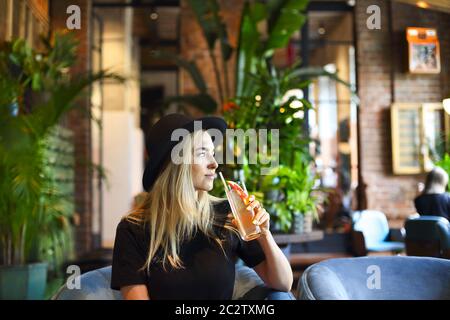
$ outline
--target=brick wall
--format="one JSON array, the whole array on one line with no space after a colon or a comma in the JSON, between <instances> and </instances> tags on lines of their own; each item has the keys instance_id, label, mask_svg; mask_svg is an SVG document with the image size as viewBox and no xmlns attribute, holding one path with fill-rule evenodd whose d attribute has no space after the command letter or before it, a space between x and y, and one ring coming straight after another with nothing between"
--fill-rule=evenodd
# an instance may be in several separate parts
<instances>
[{"instance_id":1,"label":"brick wall","mask_svg":"<svg viewBox=\"0 0 450 320\"><path fill-rule=\"evenodd\" d=\"M76 250L77 256L92 250L92 174L89 168L86 164L92 159L91 154L91 123L89 118L84 115L79 111L74 110L68 115L66 125L74 132L75 162L75 210L79 218L79 222L76 228ZM86 72L90 69L89 62L89 49L90 45L89 32L89 19L92 2L89 0L54 0L50 2L50 22L52 31L65 30L67 17L66 10L69 5L78 5L81 10L81 30L75 30L75 35L79 41L78 54L78 59L71 71L74 74ZM76 101L80 108L89 109L89 101L86 95Z\"/></svg>"},{"instance_id":2,"label":"brick wall","mask_svg":"<svg viewBox=\"0 0 450 320\"><path fill-rule=\"evenodd\" d=\"M446 93L450 92L449 80L450 56L450 36L448 31L450 26L450 15L433 11L420 9L413 6L384 0L358 0L355 9L355 20L357 48L358 87L361 103L359 111L360 167L362 180L366 185L365 194L367 208L380 210L386 213L392 225L399 226L403 224L404 218L415 212L413 200L417 193L417 184L425 179L423 175L403 176L392 175L390 129L390 105L394 102L432 102L441 101ZM407 73L407 55L405 30L407 26L426 27L437 27L441 45L441 73L437 75L413 75ZM381 7L381 30L370 30L366 27L367 7L374 4Z\"/></svg>"}]
</instances>

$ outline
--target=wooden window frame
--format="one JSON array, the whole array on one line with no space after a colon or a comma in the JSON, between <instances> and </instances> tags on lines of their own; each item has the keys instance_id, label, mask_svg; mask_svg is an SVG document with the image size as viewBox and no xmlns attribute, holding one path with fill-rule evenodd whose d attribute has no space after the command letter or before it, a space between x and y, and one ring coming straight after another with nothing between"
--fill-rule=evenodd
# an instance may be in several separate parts
<instances>
[{"instance_id":1,"label":"wooden window frame","mask_svg":"<svg viewBox=\"0 0 450 320\"><path fill-rule=\"evenodd\" d=\"M391 130L392 152L392 164L393 174L398 175L408 175L426 173L432 169L430 155L427 147L425 134L426 116L429 111L443 110L444 114L444 129L446 138L450 132L450 122L449 115L445 113L442 103L394 103L391 107ZM400 140L399 135L400 131L399 124L399 110L417 110L419 124L418 128L419 136L419 148L418 152L419 156L419 161L417 166L402 166L400 163ZM447 149L450 146L446 145Z\"/></svg>"}]
</instances>

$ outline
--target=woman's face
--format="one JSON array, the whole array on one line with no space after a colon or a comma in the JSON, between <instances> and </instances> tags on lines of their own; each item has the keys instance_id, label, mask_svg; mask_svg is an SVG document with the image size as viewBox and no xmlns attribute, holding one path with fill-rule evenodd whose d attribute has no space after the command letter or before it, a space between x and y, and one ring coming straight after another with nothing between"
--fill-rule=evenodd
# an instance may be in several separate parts
<instances>
[{"instance_id":1,"label":"woman's face","mask_svg":"<svg viewBox=\"0 0 450 320\"><path fill-rule=\"evenodd\" d=\"M199 138L194 140L194 148L192 170L193 181L194 187L196 191L209 191L213 189L213 182L216 177L215 170L217 169L218 165L214 157L214 145L212 141L211 137L207 132L203 131L203 133L197 137Z\"/></svg>"}]
</instances>

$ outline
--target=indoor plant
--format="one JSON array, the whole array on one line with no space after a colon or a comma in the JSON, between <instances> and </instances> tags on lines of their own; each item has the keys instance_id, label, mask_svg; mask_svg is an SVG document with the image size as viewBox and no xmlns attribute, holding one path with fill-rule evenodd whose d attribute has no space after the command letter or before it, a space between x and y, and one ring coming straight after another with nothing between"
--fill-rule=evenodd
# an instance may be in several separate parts
<instances>
[{"instance_id":1,"label":"indoor plant","mask_svg":"<svg viewBox=\"0 0 450 320\"><path fill-rule=\"evenodd\" d=\"M293 222L297 216L301 218L308 215L316 221L318 220L317 203L317 199L314 195L316 181L316 177L312 172L310 162L301 160L293 168L282 165L272 170L271 174L264 177L262 186L263 190L279 190L277 197L273 199L265 199L268 206L274 209L274 220L279 226L281 232L288 232L301 233L302 231L295 228Z\"/></svg>"},{"instance_id":2,"label":"indoor plant","mask_svg":"<svg viewBox=\"0 0 450 320\"><path fill-rule=\"evenodd\" d=\"M215 77L218 94L217 100L209 94L202 74L194 61L188 61L176 55L156 53L160 57L169 58L188 72L198 90L198 95L171 97L168 102L175 101L195 106L205 113L215 113L218 106L222 106L222 112L230 128L249 129L280 129L280 147L279 154L270 154L269 157L279 156L280 165L294 169L294 159L299 155L308 155L308 139L305 128L304 114L312 107L308 101L297 94L288 94L292 90L298 92L307 89L310 79L320 76L329 76L339 81L335 73L330 73L322 68L304 68L297 63L287 68L279 69L272 65L271 60L276 49L286 48L293 34L301 28L306 19L305 10L309 0L275 0L266 2L252 1L245 1L241 16L237 48L232 48L228 40L226 25L220 16L220 7L217 0L188 0L205 38ZM229 176L239 177L237 173L243 171L248 190L255 194L263 188L262 181L260 159L266 156L259 151L257 164L248 164L249 155L247 149L242 157L243 163L228 165L224 168ZM232 53L236 53L236 63L234 75L234 88L231 87L228 70ZM223 196L223 189L218 180L213 192L219 196ZM215 50L217 44L221 50ZM266 199L260 199L267 205ZM267 26L262 31L261 25ZM275 193L278 186L273 186ZM283 210L281 203L278 209ZM221 71L218 66L223 66Z\"/></svg>"},{"instance_id":3,"label":"indoor plant","mask_svg":"<svg viewBox=\"0 0 450 320\"><path fill-rule=\"evenodd\" d=\"M48 259L47 249L50 243L60 240L62 234L69 232L68 226L71 213L63 209L66 204L65 199L59 195L53 181L46 156L46 144L53 130L68 111L77 105L73 102L91 83L102 78L116 76L103 72L70 77L69 68L75 63L77 43L71 33L54 35L48 38L42 38L43 50L39 52L32 48L22 39L2 43L0 52L0 177L0 245L2 254L0 268L0 299L41 299L45 289Z\"/></svg>"}]
</instances>

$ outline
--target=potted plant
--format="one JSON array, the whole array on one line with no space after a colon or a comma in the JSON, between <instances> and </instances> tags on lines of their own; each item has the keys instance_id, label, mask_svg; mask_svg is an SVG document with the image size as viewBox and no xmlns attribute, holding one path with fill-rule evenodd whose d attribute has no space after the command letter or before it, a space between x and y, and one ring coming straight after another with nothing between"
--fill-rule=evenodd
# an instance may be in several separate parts
<instances>
[{"instance_id":1,"label":"potted plant","mask_svg":"<svg viewBox=\"0 0 450 320\"><path fill-rule=\"evenodd\" d=\"M38 52L32 48L22 39L2 43L0 50L0 174L0 245L1 252L0 263L0 299L42 299L45 290L48 261L48 242L56 241L62 233L67 233L70 216L63 208L66 200L59 195L52 178L54 174L50 169L46 151L50 136L66 113L76 106L73 101L92 83L102 78L115 76L104 72L71 77L68 72L76 60L76 51L77 43L71 34L56 34L51 38L42 38L43 50Z\"/></svg>"},{"instance_id":2,"label":"potted plant","mask_svg":"<svg viewBox=\"0 0 450 320\"><path fill-rule=\"evenodd\" d=\"M265 176L262 185L264 190L279 190L280 192L278 197L274 199L265 199L269 206L274 209L274 221L279 224L280 231L285 232L301 233L312 230L312 224L313 220L318 221L318 213L317 209L318 203L318 199L314 194L316 178L311 171L310 163L307 161L301 161L293 168L283 165L273 169L269 175ZM305 226L307 220L309 225Z\"/></svg>"}]
</instances>

